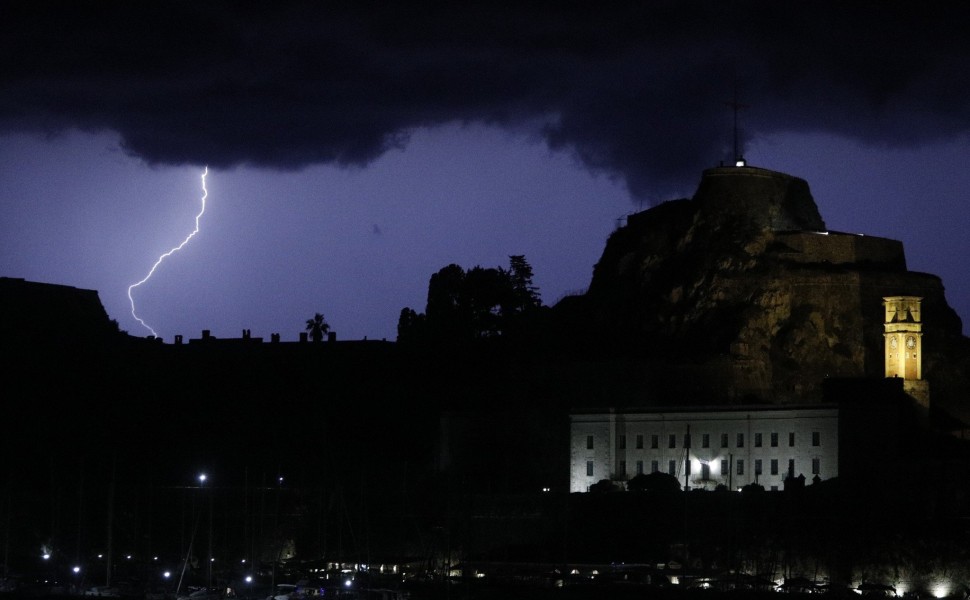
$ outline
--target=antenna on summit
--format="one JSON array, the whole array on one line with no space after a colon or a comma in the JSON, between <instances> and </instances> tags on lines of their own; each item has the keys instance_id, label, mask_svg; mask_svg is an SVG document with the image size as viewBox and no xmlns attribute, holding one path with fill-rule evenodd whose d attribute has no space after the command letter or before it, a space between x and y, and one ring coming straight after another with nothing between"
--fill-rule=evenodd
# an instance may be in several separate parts
<instances>
[{"instance_id":1,"label":"antenna on summit","mask_svg":"<svg viewBox=\"0 0 970 600\"><path fill-rule=\"evenodd\" d=\"M738 116L740 110L750 106L738 102L737 85L735 81L733 100L724 103L733 109L734 124L733 125L733 139L734 161L735 166L742 167L747 164L740 150Z\"/></svg>"}]
</instances>

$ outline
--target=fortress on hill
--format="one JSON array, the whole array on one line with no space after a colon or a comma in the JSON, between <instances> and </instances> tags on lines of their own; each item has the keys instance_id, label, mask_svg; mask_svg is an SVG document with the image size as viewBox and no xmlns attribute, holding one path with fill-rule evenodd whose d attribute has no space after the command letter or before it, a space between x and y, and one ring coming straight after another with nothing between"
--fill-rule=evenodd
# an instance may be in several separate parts
<instances>
[{"instance_id":1,"label":"fortress on hill","mask_svg":"<svg viewBox=\"0 0 970 600\"><path fill-rule=\"evenodd\" d=\"M895 240L827 230L804 179L748 166L715 168L705 171L694 198L670 201L629 217L626 225L613 233L595 270L587 295L570 300L594 330L609 339L634 342L656 368L648 368L652 388L663 402L711 403L766 402L780 404L821 402L826 378L880 378L887 375L887 350L894 339L885 323L896 320L892 330L902 331L903 322L918 321L921 370L905 379L932 381L933 394L948 408L968 417L964 407L951 404L967 383L955 361L966 347L960 319L945 301L943 284L936 275L908 271L902 244ZM925 385L910 390L927 401ZM915 311L902 298L918 299Z\"/></svg>"},{"instance_id":2,"label":"fortress on hill","mask_svg":"<svg viewBox=\"0 0 970 600\"><path fill-rule=\"evenodd\" d=\"M574 299L576 310L607 338L642 348L645 383L635 396L577 410L572 415L571 490L582 491L603 478L619 481L658 470L677 476L687 487L763 483L779 489L788 476L831 477L847 473L846 465L865 462L856 452L887 406L914 407L921 423L961 434L970 415L967 379L967 345L959 318L946 302L942 282L934 275L909 271L900 241L827 230L805 180L760 168L739 166L706 169L693 199L674 200L633 215L610 237L586 297Z\"/></svg>"}]
</instances>

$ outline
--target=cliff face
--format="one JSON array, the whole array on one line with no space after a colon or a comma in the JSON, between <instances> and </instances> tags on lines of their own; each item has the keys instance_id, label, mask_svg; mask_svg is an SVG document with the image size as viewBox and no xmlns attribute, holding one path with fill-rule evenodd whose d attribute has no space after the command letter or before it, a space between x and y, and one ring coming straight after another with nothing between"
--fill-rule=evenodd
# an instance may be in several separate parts
<instances>
[{"instance_id":1,"label":"cliff face","mask_svg":"<svg viewBox=\"0 0 970 600\"><path fill-rule=\"evenodd\" d=\"M822 383L828 377L883 377L883 296L910 295L923 297L924 377L949 379L954 348L966 346L959 318L947 304L940 279L932 275L907 271L902 245L899 241L827 231L805 180L749 166L705 170L694 198L675 200L637 214L610 237L583 303L588 326L610 340L629 345L645 355L650 387L658 397L640 400L657 404L743 402L803 403L821 401Z\"/></svg>"}]
</instances>

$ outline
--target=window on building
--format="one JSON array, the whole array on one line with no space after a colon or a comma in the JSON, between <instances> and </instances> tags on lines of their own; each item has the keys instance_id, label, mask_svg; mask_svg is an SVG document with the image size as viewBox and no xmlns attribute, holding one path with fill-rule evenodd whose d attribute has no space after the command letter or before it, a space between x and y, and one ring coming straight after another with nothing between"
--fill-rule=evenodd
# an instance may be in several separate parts
<instances>
[{"instance_id":1,"label":"window on building","mask_svg":"<svg viewBox=\"0 0 970 600\"><path fill-rule=\"evenodd\" d=\"M789 447L794 447L795 445L795 433L790 431L789 436Z\"/></svg>"},{"instance_id":2,"label":"window on building","mask_svg":"<svg viewBox=\"0 0 970 600\"><path fill-rule=\"evenodd\" d=\"M774 432L770 434L770 443L771 447L777 447L778 445L778 433Z\"/></svg>"},{"instance_id":3,"label":"window on building","mask_svg":"<svg viewBox=\"0 0 970 600\"><path fill-rule=\"evenodd\" d=\"M689 433L684 435L684 448L691 448L691 436Z\"/></svg>"},{"instance_id":4,"label":"window on building","mask_svg":"<svg viewBox=\"0 0 970 600\"><path fill-rule=\"evenodd\" d=\"M626 476L626 461L619 461L619 467L618 471L619 476L624 477Z\"/></svg>"},{"instance_id":5,"label":"window on building","mask_svg":"<svg viewBox=\"0 0 970 600\"><path fill-rule=\"evenodd\" d=\"M668 443L668 447L671 448L676 448L676 435L674 434L670 434L669 436Z\"/></svg>"},{"instance_id":6,"label":"window on building","mask_svg":"<svg viewBox=\"0 0 970 600\"><path fill-rule=\"evenodd\" d=\"M702 435L702 447L705 448L709 448L710 446L710 435L706 433Z\"/></svg>"},{"instance_id":7,"label":"window on building","mask_svg":"<svg viewBox=\"0 0 970 600\"><path fill-rule=\"evenodd\" d=\"M593 443L594 438L592 435L588 435L586 439L586 448L589 449L593 449L594 445L593 446L594 442Z\"/></svg>"},{"instance_id":8,"label":"window on building","mask_svg":"<svg viewBox=\"0 0 970 600\"><path fill-rule=\"evenodd\" d=\"M637 462L636 460L636 474L638 475L642 475L644 474L643 469L643 462L642 460L638 460Z\"/></svg>"},{"instance_id":9,"label":"window on building","mask_svg":"<svg viewBox=\"0 0 970 600\"><path fill-rule=\"evenodd\" d=\"M626 436L624 435L620 435L618 441L619 449L626 449Z\"/></svg>"},{"instance_id":10,"label":"window on building","mask_svg":"<svg viewBox=\"0 0 970 600\"><path fill-rule=\"evenodd\" d=\"M813 458L812 461L812 474L817 476L820 472L820 459L818 458Z\"/></svg>"},{"instance_id":11,"label":"window on building","mask_svg":"<svg viewBox=\"0 0 970 600\"><path fill-rule=\"evenodd\" d=\"M659 435L652 435L651 442L651 448L654 449L658 449L659 447Z\"/></svg>"},{"instance_id":12,"label":"window on building","mask_svg":"<svg viewBox=\"0 0 970 600\"><path fill-rule=\"evenodd\" d=\"M812 435L812 446L820 446L820 432L813 432Z\"/></svg>"},{"instance_id":13,"label":"window on building","mask_svg":"<svg viewBox=\"0 0 970 600\"><path fill-rule=\"evenodd\" d=\"M774 485L770 486L770 491L778 491L778 487L777 485Z\"/></svg>"},{"instance_id":14,"label":"window on building","mask_svg":"<svg viewBox=\"0 0 970 600\"><path fill-rule=\"evenodd\" d=\"M762 473L762 460L760 459L756 459L755 462L755 474L757 475L761 475Z\"/></svg>"},{"instance_id":15,"label":"window on building","mask_svg":"<svg viewBox=\"0 0 970 600\"><path fill-rule=\"evenodd\" d=\"M770 471L771 475L778 475L778 459L771 459L770 462Z\"/></svg>"},{"instance_id":16,"label":"window on building","mask_svg":"<svg viewBox=\"0 0 970 600\"><path fill-rule=\"evenodd\" d=\"M744 475L744 460L739 458L736 462L736 474L739 475Z\"/></svg>"},{"instance_id":17,"label":"window on building","mask_svg":"<svg viewBox=\"0 0 970 600\"><path fill-rule=\"evenodd\" d=\"M740 448L744 447L744 434L742 433L738 433L737 436L737 447Z\"/></svg>"},{"instance_id":18,"label":"window on building","mask_svg":"<svg viewBox=\"0 0 970 600\"><path fill-rule=\"evenodd\" d=\"M636 436L636 448L639 449L643 449L644 447L644 437L641 433Z\"/></svg>"},{"instance_id":19,"label":"window on building","mask_svg":"<svg viewBox=\"0 0 970 600\"><path fill-rule=\"evenodd\" d=\"M729 443L729 437L727 433L722 433L721 436L721 448L727 448Z\"/></svg>"},{"instance_id":20,"label":"window on building","mask_svg":"<svg viewBox=\"0 0 970 600\"><path fill-rule=\"evenodd\" d=\"M728 462L725 458L720 461L720 472L722 476L723 476L727 475L729 471Z\"/></svg>"},{"instance_id":21,"label":"window on building","mask_svg":"<svg viewBox=\"0 0 970 600\"><path fill-rule=\"evenodd\" d=\"M754 438L754 446L757 447L762 447L762 434L760 433L755 433Z\"/></svg>"},{"instance_id":22,"label":"window on building","mask_svg":"<svg viewBox=\"0 0 970 600\"><path fill-rule=\"evenodd\" d=\"M676 461L674 460L670 460L668 466L668 474L676 476Z\"/></svg>"},{"instance_id":23,"label":"window on building","mask_svg":"<svg viewBox=\"0 0 970 600\"><path fill-rule=\"evenodd\" d=\"M586 466L586 475L592 477L594 473L593 470L593 461L587 461Z\"/></svg>"},{"instance_id":24,"label":"window on building","mask_svg":"<svg viewBox=\"0 0 970 600\"><path fill-rule=\"evenodd\" d=\"M788 475L793 478L795 477L795 460L793 459L789 459L788 462Z\"/></svg>"},{"instance_id":25,"label":"window on building","mask_svg":"<svg viewBox=\"0 0 970 600\"><path fill-rule=\"evenodd\" d=\"M651 473L657 473L659 470L659 461L657 460L652 460L651 463Z\"/></svg>"}]
</instances>

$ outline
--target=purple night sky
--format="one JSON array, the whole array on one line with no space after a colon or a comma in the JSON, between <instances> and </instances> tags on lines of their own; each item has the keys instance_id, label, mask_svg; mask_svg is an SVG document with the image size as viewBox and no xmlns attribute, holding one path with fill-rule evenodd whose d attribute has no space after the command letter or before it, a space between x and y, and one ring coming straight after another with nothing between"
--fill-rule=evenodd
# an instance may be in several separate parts
<instances>
[{"instance_id":1,"label":"purple night sky","mask_svg":"<svg viewBox=\"0 0 970 600\"><path fill-rule=\"evenodd\" d=\"M580 4L499 11L488 3L457 3L425 11L417 4L263 3L241 7L227 3L32 2L8 3L0 27L0 223L0 275L97 290L110 317L133 336L149 334L130 314L127 287L143 278L156 259L190 234L200 207L202 167L208 165L208 198L199 233L134 292L139 315L169 343L174 335L236 337L246 328L258 337L294 340L314 312L323 312L340 339L394 339L401 307L423 311L429 276L447 264L505 266L511 253L528 257L545 304L584 289L617 218L668 199L692 195L703 169L731 158L733 112L725 104L738 89L744 153L750 164L806 178L829 229L901 239L910 269L940 275L949 302L964 320L970 318L970 275L967 270L970 217L970 39L964 34L969 10L954 2L923 15L896 3L846 7L837 2L644 3L623 9Z\"/></svg>"}]
</instances>

